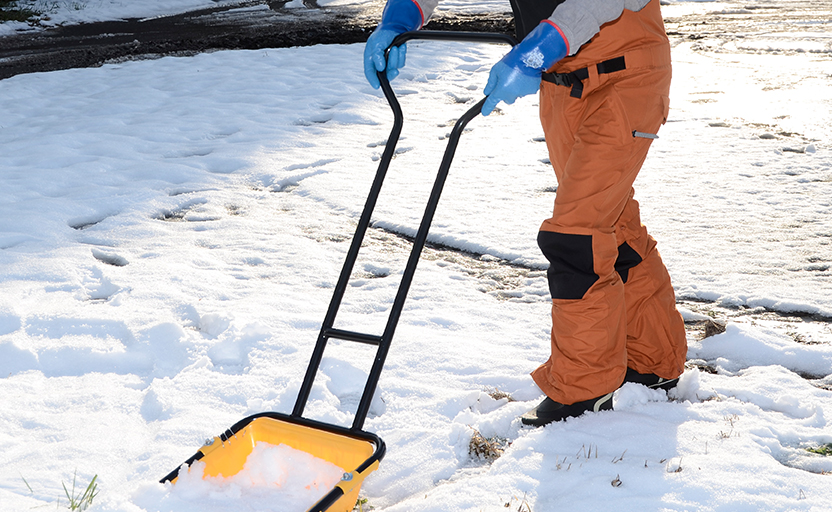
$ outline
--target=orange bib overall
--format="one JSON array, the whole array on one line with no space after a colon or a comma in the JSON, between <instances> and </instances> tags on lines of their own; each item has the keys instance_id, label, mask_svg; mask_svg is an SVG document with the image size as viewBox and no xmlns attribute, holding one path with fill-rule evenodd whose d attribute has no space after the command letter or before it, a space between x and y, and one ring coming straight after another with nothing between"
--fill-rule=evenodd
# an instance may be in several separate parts
<instances>
[{"instance_id":1,"label":"orange bib overall","mask_svg":"<svg viewBox=\"0 0 832 512\"><path fill-rule=\"evenodd\" d=\"M585 69L579 88L542 81L540 95L540 117L558 186L552 217L544 221L537 241L550 263L548 276L552 299L551 358L531 374L535 382L548 397L565 404L591 399L615 390L622 384L627 367L641 373L651 373L670 380L683 372L687 349L683 321L675 306L675 293L654 241L640 221L639 206L633 198L633 185L652 141L643 134L656 134L667 117L671 75L670 52L658 0L653 0L639 12L624 10L620 18L602 26L600 32L574 55L557 63L550 73L567 73ZM597 64L624 56L625 68L612 71Z\"/></svg>"}]
</instances>

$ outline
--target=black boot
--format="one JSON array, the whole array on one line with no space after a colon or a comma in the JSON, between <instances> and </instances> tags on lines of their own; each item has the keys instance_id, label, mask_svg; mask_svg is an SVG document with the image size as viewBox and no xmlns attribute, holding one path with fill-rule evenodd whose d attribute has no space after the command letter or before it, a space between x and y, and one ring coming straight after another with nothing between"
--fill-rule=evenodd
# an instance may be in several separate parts
<instances>
[{"instance_id":1,"label":"black boot","mask_svg":"<svg viewBox=\"0 0 832 512\"><path fill-rule=\"evenodd\" d=\"M641 384L653 389L663 389L667 391L675 387L678 383L678 377L673 379L664 379L654 374L641 374L629 368L628 367L625 378L625 383L630 382Z\"/></svg>"},{"instance_id":2,"label":"black boot","mask_svg":"<svg viewBox=\"0 0 832 512\"><path fill-rule=\"evenodd\" d=\"M547 397L536 407L521 416L521 420L523 424L537 427L542 426L555 421L562 421L569 417L577 417L588 411L596 412L602 410L611 410L613 393L609 393L600 397L567 405L555 401Z\"/></svg>"}]
</instances>

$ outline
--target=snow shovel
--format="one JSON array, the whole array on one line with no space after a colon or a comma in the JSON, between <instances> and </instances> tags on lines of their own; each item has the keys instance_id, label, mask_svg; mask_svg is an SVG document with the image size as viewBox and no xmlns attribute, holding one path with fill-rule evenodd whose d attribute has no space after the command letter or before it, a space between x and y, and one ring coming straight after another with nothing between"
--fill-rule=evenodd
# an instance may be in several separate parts
<instances>
[{"instance_id":1,"label":"snow shovel","mask_svg":"<svg viewBox=\"0 0 832 512\"><path fill-rule=\"evenodd\" d=\"M362 429L410 286L460 137L467 123L479 114L485 97L459 118L451 132L443 158L383 333L378 335L342 330L334 327L335 319L351 275L403 125L403 113L384 71L378 74L382 89L393 111L394 123L332 297L293 410L290 415L274 412L266 412L246 417L218 436L208 440L185 464L189 466L196 461L205 462L204 477L230 477L240 472L256 443L283 444L339 466L345 471L340 482L306 512L351 512L355 506L361 485L366 477L377 468L385 453L385 443L376 435ZM347 428L306 418L302 416L329 338L377 346L376 356L367 380L351 427ZM416 31L400 34L389 47L398 46L411 39L517 44L514 38L506 34L463 32ZM177 468L160 481L175 483L181 469Z\"/></svg>"}]
</instances>

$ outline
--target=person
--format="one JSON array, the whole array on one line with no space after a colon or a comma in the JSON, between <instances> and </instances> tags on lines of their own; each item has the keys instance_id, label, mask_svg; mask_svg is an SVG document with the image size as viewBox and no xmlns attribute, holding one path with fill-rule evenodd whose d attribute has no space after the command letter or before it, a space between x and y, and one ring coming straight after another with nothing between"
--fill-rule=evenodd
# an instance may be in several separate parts
<instances>
[{"instance_id":1,"label":"person","mask_svg":"<svg viewBox=\"0 0 832 512\"><path fill-rule=\"evenodd\" d=\"M537 242L549 263L547 277L552 299L551 357L530 375L547 398L520 418L525 425L540 426L593 411L612 409L612 393L627 381L667 390L675 386L684 369L687 351L684 323L677 310L670 278L652 238L642 223L632 187L657 132L668 116L671 73L670 47L660 10L660 0L512 0L519 43L492 67L484 92L483 115L489 115L500 102L511 104L520 97L539 92L540 118L558 185L552 216L541 223ZM364 52L365 75L372 86L379 87L377 72L385 71L391 81L405 64L406 46L393 47L385 61L384 51L398 34L423 27L439 0L387 0L379 25L368 40Z\"/></svg>"}]
</instances>

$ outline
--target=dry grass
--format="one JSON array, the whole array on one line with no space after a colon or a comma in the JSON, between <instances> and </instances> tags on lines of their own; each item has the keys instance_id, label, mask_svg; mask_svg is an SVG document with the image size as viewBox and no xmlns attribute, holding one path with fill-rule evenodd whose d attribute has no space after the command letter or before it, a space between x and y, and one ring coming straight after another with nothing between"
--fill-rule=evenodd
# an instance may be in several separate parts
<instances>
[{"instance_id":1,"label":"dry grass","mask_svg":"<svg viewBox=\"0 0 832 512\"><path fill-rule=\"evenodd\" d=\"M508 509L515 512L532 512L531 506L526 499L525 493L523 498L517 498L516 496L512 496L511 500L504 504L504 508ZM519 502L518 508L514 509L513 507L513 502Z\"/></svg>"},{"instance_id":2,"label":"dry grass","mask_svg":"<svg viewBox=\"0 0 832 512\"><path fill-rule=\"evenodd\" d=\"M496 400L507 399L508 402L514 402L515 400L510 394L502 391L496 388L492 391L488 391L487 393L492 399Z\"/></svg>"},{"instance_id":3,"label":"dry grass","mask_svg":"<svg viewBox=\"0 0 832 512\"><path fill-rule=\"evenodd\" d=\"M495 436L488 438L484 437L480 432L475 429L469 444L469 455L476 458L490 462L500 457L504 452L504 450L508 443L506 439Z\"/></svg>"},{"instance_id":4,"label":"dry grass","mask_svg":"<svg viewBox=\"0 0 832 512\"><path fill-rule=\"evenodd\" d=\"M726 325L721 322L713 320L706 320L704 327L704 338L706 338L720 334L726 332Z\"/></svg>"}]
</instances>

